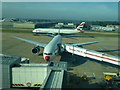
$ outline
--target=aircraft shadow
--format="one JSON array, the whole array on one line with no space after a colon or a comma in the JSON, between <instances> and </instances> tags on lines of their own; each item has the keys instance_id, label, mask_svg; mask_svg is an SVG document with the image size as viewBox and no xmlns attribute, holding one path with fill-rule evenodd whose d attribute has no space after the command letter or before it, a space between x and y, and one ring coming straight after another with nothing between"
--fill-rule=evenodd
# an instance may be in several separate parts
<instances>
[{"instance_id":1,"label":"aircraft shadow","mask_svg":"<svg viewBox=\"0 0 120 90\"><path fill-rule=\"evenodd\" d=\"M120 49L116 49L118 50L98 50L98 52L109 52L120 51Z\"/></svg>"},{"instance_id":2,"label":"aircraft shadow","mask_svg":"<svg viewBox=\"0 0 120 90\"><path fill-rule=\"evenodd\" d=\"M62 53L61 56L60 61L64 61L67 62L69 67L72 67L77 66L83 64L87 61L87 58L75 55L73 55L70 53L64 52L66 53Z\"/></svg>"},{"instance_id":3,"label":"aircraft shadow","mask_svg":"<svg viewBox=\"0 0 120 90\"><path fill-rule=\"evenodd\" d=\"M95 36L71 36L69 37L74 37L85 38L95 38Z\"/></svg>"},{"instance_id":4,"label":"aircraft shadow","mask_svg":"<svg viewBox=\"0 0 120 90\"><path fill-rule=\"evenodd\" d=\"M100 61L94 59L88 58L90 60L98 63L104 65L102 66L107 66L105 67L109 66L119 69L120 69L120 66L116 65L115 65L111 63Z\"/></svg>"},{"instance_id":5,"label":"aircraft shadow","mask_svg":"<svg viewBox=\"0 0 120 90\"><path fill-rule=\"evenodd\" d=\"M83 89L87 89L85 90L92 88L98 89L99 90L99 89L102 90L107 90L105 89L106 83L105 82L101 77L99 81L100 82L93 83L89 83L95 80L97 79L95 78L89 78L86 80L85 80L81 77L71 72L69 72L69 80L67 86L67 88L74 88L78 89L76 88L80 89L78 88Z\"/></svg>"},{"instance_id":6,"label":"aircraft shadow","mask_svg":"<svg viewBox=\"0 0 120 90\"><path fill-rule=\"evenodd\" d=\"M43 53L39 53L38 56L43 56Z\"/></svg>"}]
</instances>

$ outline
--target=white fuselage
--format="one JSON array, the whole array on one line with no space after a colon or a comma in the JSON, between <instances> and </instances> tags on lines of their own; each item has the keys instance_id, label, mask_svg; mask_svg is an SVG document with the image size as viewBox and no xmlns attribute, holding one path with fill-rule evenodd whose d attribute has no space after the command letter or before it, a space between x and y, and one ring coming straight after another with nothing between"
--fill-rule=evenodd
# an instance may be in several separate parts
<instances>
[{"instance_id":1,"label":"white fuselage","mask_svg":"<svg viewBox=\"0 0 120 90\"><path fill-rule=\"evenodd\" d=\"M48 43L44 49L43 54L44 59L48 61L52 60L58 53L59 49L59 44L61 44L62 37L60 36L62 35L58 35L56 36Z\"/></svg>"},{"instance_id":2,"label":"white fuselage","mask_svg":"<svg viewBox=\"0 0 120 90\"><path fill-rule=\"evenodd\" d=\"M59 29L55 29L41 28L36 28L38 29L34 29L33 32L34 33L38 34L43 33L50 33L55 34L59 32ZM76 29L60 29L60 33L63 34L73 34L78 33L81 32Z\"/></svg>"}]
</instances>

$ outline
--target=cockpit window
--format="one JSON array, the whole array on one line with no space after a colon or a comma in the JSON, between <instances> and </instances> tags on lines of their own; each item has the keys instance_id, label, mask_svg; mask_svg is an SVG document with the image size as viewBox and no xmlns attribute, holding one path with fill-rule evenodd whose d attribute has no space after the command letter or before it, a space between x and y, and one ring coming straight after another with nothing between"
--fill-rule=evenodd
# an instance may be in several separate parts
<instances>
[{"instance_id":1,"label":"cockpit window","mask_svg":"<svg viewBox=\"0 0 120 90\"><path fill-rule=\"evenodd\" d=\"M52 55L52 53L43 53L46 55Z\"/></svg>"}]
</instances>

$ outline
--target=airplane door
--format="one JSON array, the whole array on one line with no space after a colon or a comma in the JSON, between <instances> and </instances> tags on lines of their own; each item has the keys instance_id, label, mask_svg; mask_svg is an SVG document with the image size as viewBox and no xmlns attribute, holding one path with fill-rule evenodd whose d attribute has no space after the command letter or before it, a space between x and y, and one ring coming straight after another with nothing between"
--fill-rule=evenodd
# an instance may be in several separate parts
<instances>
[{"instance_id":1,"label":"airplane door","mask_svg":"<svg viewBox=\"0 0 120 90\"><path fill-rule=\"evenodd\" d=\"M57 44L58 48L58 54L61 54L62 52L62 48L61 44Z\"/></svg>"}]
</instances>

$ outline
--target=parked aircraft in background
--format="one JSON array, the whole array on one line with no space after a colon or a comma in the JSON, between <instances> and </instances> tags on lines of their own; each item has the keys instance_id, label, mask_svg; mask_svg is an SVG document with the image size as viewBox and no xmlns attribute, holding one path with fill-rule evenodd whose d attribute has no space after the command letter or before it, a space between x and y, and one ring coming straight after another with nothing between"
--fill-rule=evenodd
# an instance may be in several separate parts
<instances>
[{"instance_id":1,"label":"parked aircraft in background","mask_svg":"<svg viewBox=\"0 0 120 90\"><path fill-rule=\"evenodd\" d=\"M5 19L1 20L0 19L0 23L5 21Z\"/></svg>"},{"instance_id":2,"label":"parked aircraft in background","mask_svg":"<svg viewBox=\"0 0 120 90\"><path fill-rule=\"evenodd\" d=\"M47 44L42 43L33 41L32 40L28 40L23 38L13 36L15 37L13 38L19 39L26 42L33 44L37 45L36 46L32 48L32 53L36 54L40 52L40 48L42 47L44 48L43 52L43 56L44 60L49 61L54 59L56 55L58 55L63 52L67 52L81 56L86 57L87 57L100 61L108 62L116 65L119 65L119 61L120 62L118 58L114 57L115 56L107 55L107 54L95 51L82 48L83 45L88 45L100 42L100 41L89 42L85 43L71 44L63 44L62 41L62 36L60 35L55 35L57 36L53 36L55 37Z\"/></svg>"},{"instance_id":3,"label":"parked aircraft in background","mask_svg":"<svg viewBox=\"0 0 120 90\"><path fill-rule=\"evenodd\" d=\"M85 23L86 22L82 22L76 29L62 29L60 30L60 34L73 34L82 32L83 33L84 32L83 27ZM55 29L45 28L36 28L38 29L34 29L32 32L36 34L45 33L43 34L47 33L56 34L59 32L59 29Z\"/></svg>"}]
</instances>

